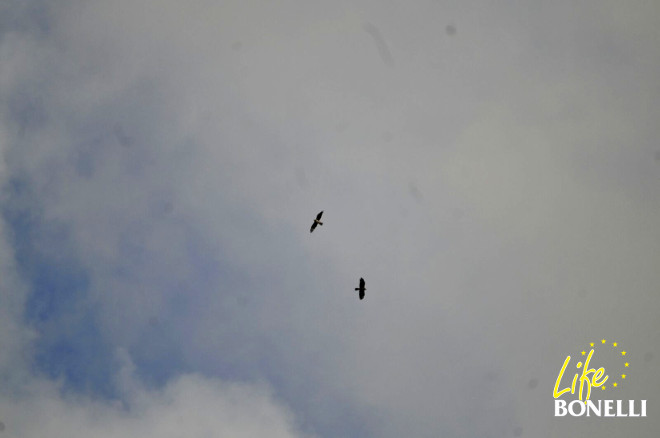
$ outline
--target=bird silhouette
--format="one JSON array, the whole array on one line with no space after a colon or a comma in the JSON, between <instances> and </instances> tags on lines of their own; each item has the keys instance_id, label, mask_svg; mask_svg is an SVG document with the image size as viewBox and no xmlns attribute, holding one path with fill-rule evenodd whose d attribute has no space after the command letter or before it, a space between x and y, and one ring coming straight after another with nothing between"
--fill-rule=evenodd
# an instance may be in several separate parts
<instances>
[{"instance_id":1,"label":"bird silhouette","mask_svg":"<svg viewBox=\"0 0 660 438\"><path fill-rule=\"evenodd\" d=\"M313 232L317 225L321 225L322 227L323 223L320 220L323 214L323 211L321 211L321 212L317 214L316 218L313 223L310 229L310 233Z\"/></svg>"},{"instance_id":2,"label":"bird silhouette","mask_svg":"<svg viewBox=\"0 0 660 438\"><path fill-rule=\"evenodd\" d=\"M366 287L365 286L365 280L362 278L360 278L359 287L354 289L356 290L354 291L359 291L359 299L362 300L365 296Z\"/></svg>"}]
</instances>

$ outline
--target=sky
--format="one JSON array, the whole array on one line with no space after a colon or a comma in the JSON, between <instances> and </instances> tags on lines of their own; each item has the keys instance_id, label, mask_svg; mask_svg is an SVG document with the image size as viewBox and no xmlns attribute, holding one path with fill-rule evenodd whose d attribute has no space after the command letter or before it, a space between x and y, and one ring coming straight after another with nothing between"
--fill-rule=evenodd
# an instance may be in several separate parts
<instances>
[{"instance_id":1,"label":"sky","mask_svg":"<svg viewBox=\"0 0 660 438\"><path fill-rule=\"evenodd\" d=\"M660 3L640 0L534 1L338 1L0 0L0 437L389 437L650 436L659 429L660 297ZM621 366L618 349L627 351L628 378L591 398L648 400L648 417L639 419L555 418L552 392L562 362L603 339L595 354L609 371ZM367 297L360 302L354 289L364 276ZM324 225L309 233L312 220L322 209Z\"/></svg>"}]
</instances>

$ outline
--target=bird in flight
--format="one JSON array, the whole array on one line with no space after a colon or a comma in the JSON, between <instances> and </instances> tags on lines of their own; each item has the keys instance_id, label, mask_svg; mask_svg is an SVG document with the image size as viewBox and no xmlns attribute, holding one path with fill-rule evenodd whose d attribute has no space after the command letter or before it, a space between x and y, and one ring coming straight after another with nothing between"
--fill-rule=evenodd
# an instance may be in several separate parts
<instances>
[{"instance_id":1,"label":"bird in flight","mask_svg":"<svg viewBox=\"0 0 660 438\"><path fill-rule=\"evenodd\" d=\"M313 232L317 225L321 225L322 227L323 223L320 220L323 214L323 211L321 211L321 212L317 214L316 218L313 223L310 229L310 233Z\"/></svg>"},{"instance_id":2,"label":"bird in flight","mask_svg":"<svg viewBox=\"0 0 660 438\"><path fill-rule=\"evenodd\" d=\"M359 287L354 289L356 290L354 291L359 291L359 299L361 300L364 298L366 289L365 284L365 280L362 278L360 278Z\"/></svg>"}]
</instances>

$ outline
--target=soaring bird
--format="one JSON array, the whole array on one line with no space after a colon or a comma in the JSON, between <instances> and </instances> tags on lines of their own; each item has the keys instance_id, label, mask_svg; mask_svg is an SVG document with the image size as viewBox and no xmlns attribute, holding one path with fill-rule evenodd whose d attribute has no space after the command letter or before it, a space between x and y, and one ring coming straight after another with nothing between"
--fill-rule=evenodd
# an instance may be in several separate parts
<instances>
[{"instance_id":1,"label":"soaring bird","mask_svg":"<svg viewBox=\"0 0 660 438\"><path fill-rule=\"evenodd\" d=\"M313 223L310 229L310 233L313 232L317 225L321 225L322 227L323 223L320 220L323 214L323 211L321 211L321 212L317 214L316 218Z\"/></svg>"},{"instance_id":2,"label":"soaring bird","mask_svg":"<svg viewBox=\"0 0 660 438\"><path fill-rule=\"evenodd\" d=\"M362 278L360 278L359 287L354 289L356 290L354 291L359 291L359 299L361 300L364 298L366 289L365 284L365 280Z\"/></svg>"}]
</instances>

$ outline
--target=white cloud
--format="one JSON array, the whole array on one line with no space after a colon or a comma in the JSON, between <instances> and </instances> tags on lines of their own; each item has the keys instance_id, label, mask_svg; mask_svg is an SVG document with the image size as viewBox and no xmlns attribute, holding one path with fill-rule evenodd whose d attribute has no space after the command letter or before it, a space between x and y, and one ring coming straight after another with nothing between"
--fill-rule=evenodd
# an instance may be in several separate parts
<instances>
[{"instance_id":1,"label":"white cloud","mask_svg":"<svg viewBox=\"0 0 660 438\"><path fill-rule=\"evenodd\" d=\"M146 390L134 382L128 383L134 387L128 388L128 402L103 401L85 396L61 392L57 385L42 381L33 381L27 391L0 398L0 410L6 435L19 437L87 437L92 436L101 438L124 437L179 437L186 436L205 437L248 437L271 436L281 438L301 437L290 412L276 401L265 387L253 384L224 383L216 379L190 374L177 377L159 390Z\"/></svg>"}]
</instances>

